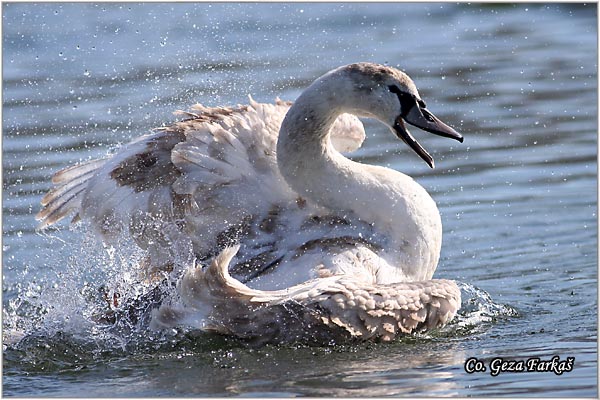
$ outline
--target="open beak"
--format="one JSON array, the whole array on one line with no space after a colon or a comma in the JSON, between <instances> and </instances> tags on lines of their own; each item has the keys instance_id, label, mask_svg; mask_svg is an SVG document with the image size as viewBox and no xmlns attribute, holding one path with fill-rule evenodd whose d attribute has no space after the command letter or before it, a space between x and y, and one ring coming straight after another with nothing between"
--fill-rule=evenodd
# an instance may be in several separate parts
<instances>
[{"instance_id":1,"label":"open beak","mask_svg":"<svg viewBox=\"0 0 600 400\"><path fill-rule=\"evenodd\" d=\"M415 104L404 116L398 116L394 124L393 129L396 135L404 141L408 145L432 168L434 168L434 161L430 154L422 147L410 133L406 127L404 121L421 129L437 135L454 139L462 143L463 139L462 135L449 126L444 123L426 109Z\"/></svg>"}]
</instances>

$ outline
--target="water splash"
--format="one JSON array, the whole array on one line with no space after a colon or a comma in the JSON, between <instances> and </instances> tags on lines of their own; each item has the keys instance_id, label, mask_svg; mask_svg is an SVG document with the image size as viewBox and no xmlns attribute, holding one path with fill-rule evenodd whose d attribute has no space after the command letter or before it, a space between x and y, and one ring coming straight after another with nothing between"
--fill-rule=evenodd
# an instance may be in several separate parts
<instances>
[{"instance_id":1,"label":"water splash","mask_svg":"<svg viewBox=\"0 0 600 400\"><path fill-rule=\"evenodd\" d=\"M3 306L3 347L17 347L25 338L34 337L39 339L45 337L52 338L58 335L65 335L84 342L106 341L111 342L110 347L118 343L120 347L127 347L144 323L142 316L149 314L146 310L152 303L148 302L135 318L116 318L127 311L131 315L135 314L130 307L142 307L137 299L149 300L146 296L160 285L145 278L139 265L144 262L144 255L129 239L119 238L114 246L100 246L97 237L84 226L77 226L79 239L67 247L69 255L52 254L50 265L39 271L40 276L34 279L30 271L14 289L15 293Z\"/></svg>"},{"instance_id":2,"label":"water splash","mask_svg":"<svg viewBox=\"0 0 600 400\"><path fill-rule=\"evenodd\" d=\"M495 302L487 292L470 284L462 282L457 282L461 292L462 301L460 310L452 322L447 327L454 335L461 336L476 335L484 332L492 325L502 320L520 316L518 311L511 306Z\"/></svg>"},{"instance_id":3,"label":"water splash","mask_svg":"<svg viewBox=\"0 0 600 400\"><path fill-rule=\"evenodd\" d=\"M161 354L176 352L194 353L211 352L241 346L237 340L184 329L175 329L158 332L150 331L148 327L151 311L158 306L167 294L174 292L175 278L164 275L162 280L152 280L143 275L144 253L127 238L119 238L114 246L101 246L97 237L82 225L75 228L80 239L66 246L71 254L53 260L45 279L26 281L14 296L6 302L3 311L4 354L9 363L25 370L76 370L82 366L130 355ZM438 331L401 338L400 342L410 343L425 340L445 340L479 334L501 319L517 316L518 312L509 306L495 303L488 293L469 284L459 282L463 300L461 309L453 322Z\"/></svg>"}]
</instances>

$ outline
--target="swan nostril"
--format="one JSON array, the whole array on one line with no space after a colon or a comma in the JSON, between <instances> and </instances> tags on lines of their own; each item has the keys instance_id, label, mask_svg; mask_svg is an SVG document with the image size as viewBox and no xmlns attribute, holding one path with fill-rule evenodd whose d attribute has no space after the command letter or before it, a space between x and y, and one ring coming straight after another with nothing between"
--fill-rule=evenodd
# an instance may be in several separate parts
<instances>
[{"instance_id":1,"label":"swan nostril","mask_svg":"<svg viewBox=\"0 0 600 400\"><path fill-rule=\"evenodd\" d=\"M427 110L423 108L422 107L421 111L424 117L430 122L435 122L435 120L432 114Z\"/></svg>"}]
</instances>

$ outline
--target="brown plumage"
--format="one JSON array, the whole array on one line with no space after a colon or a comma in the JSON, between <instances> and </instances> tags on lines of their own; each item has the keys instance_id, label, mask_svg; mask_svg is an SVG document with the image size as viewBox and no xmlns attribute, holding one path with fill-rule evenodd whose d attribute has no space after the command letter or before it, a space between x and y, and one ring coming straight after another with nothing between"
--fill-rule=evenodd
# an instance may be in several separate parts
<instances>
[{"instance_id":1,"label":"brown plumage","mask_svg":"<svg viewBox=\"0 0 600 400\"><path fill-rule=\"evenodd\" d=\"M461 140L462 136L430 114L409 76L393 68L364 62L338 68L316 80L293 104L278 100L273 104L251 103L234 107L196 107L176 113L185 119L160 128L122 147L112 156L59 171L53 178L55 188L43 198L39 228L46 228L70 214L91 224L107 243L129 235L146 254L148 272L161 271L178 280L177 291L166 293L159 308L152 312L152 328L184 325L235 336L257 344L301 341L315 343L361 340L391 340L400 335L436 328L448 322L460 307L460 291L453 281L431 279L440 256L442 225L435 202L417 182L395 170L354 162L340 154L358 149L365 138L364 127L354 114L379 119L431 166L434 160L407 130L403 120L436 134Z\"/></svg>"}]
</instances>

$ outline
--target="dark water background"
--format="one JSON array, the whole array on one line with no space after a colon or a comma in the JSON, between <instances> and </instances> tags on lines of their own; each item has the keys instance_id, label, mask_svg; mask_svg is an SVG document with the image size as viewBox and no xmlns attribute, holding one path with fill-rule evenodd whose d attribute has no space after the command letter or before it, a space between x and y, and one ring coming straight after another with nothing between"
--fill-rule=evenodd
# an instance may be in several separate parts
<instances>
[{"instance_id":1,"label":"dark water background","mask_svg":"<svg viewBox=\"0 0 600 400\"><path fill-rule=\"evenodd\" d=\"M3 394L7 396L400 396L597 396L597 5L525 4L481 5L425 4L250 4L134 4L4 3L2 7L3 83ZM412 76L432 112L465 134L462 146L412 129L422 144L432 152L438 168L431 170L382 127L366 120L368 138L355 160L392 167L414 176L436 198L444 222L444 246L436 276L462 281L464 307L456 323L432 336L404 339L390 345L374 344L320 348L272 347L247 349L227 340L179 332L157 338L144 331L112 336L89 322L85 295L108 279L127 279L127 251L117 256L86 236L82 227L36 234L34 217L54 171L79 161L107 154L108 149L175 119L170 113L199 101L207 105L246 103L248 93L259 101L270 101L276 96L292 100L316 77L337 66L356 61L374 61L400 67ZM573 370L558 377L553 373L465 373L464 360L474 356L488 364L493 357L520 360L551 357L576 357Z\"/></svg>"}]
</instances>

